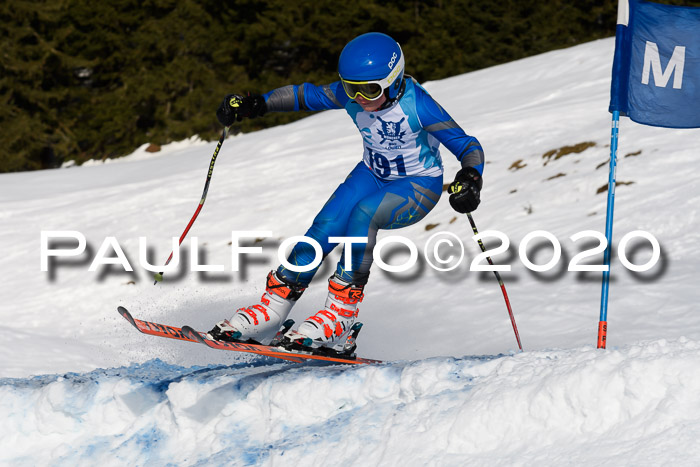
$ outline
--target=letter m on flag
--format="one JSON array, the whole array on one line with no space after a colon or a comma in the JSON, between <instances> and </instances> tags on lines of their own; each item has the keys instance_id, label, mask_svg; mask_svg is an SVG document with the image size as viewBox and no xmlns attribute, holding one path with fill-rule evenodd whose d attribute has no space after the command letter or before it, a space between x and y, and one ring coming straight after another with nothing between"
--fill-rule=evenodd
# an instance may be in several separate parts
<instances>
[{"instance_id":1,"label":"letter m on flag","mask_svg":"<svg viewBox=\"0 0 700 467\"><path fill-rule=\"evenodd\" d=\"M666 87L670 77L675 72L673 86L674 89L682 89L682 84L685 61L685 46L676 46L666 68L663 72L657 43L647 41L644 56L644 64L642 74L642 84L649 84L649 78L652 71L654 80L656 86L662 87Z\"/></svg>"},{"instance_id":2,"label":"letter m on flag","mask_svg":"<svg viewBox=\"0 0 700 467\"><path fill-rule=\"evenodd\" d=\"M619 0L618 21L611 91L610 111L619 110L621 115L630 117L633 121L648 125L675 128L700 128L700 8L663 5L640 0Z\"/></svg>"}]
</instances>

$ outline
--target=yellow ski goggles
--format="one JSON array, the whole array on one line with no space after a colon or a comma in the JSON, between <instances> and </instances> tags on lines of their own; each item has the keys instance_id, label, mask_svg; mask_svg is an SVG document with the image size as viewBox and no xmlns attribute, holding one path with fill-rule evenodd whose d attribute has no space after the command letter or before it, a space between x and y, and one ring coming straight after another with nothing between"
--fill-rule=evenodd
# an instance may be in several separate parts
<instances>
[{"instance_id":1,"label":"yellow ski goggles","mask_svg":"<svg viewBox=\"0 0 700 467\"><path fill-rule=\"evenodd\" d=\"M378 99L382 96L384 88L381 85L380 81L366 81L360 82L352 81L348 81L341 78L341 82L344 90L350 99L356 99L358 95L369 101L373 101Z\"/></svg>"},{"instance_id":2,"label":"yellow ski goggles","mask_svg":"<svg viewBox=\"0 0 700 467\"><path fill-rule=\"evenodd\" d=\"M391 85L404 69L404 58L402 53L399 60L386 78L380 80L362 81L356 81L346 80L341 76L341 82L344 90L350 99L356 99L358 95L369 101L373 101L378 99L383 95L383 91Z\"/></svg>"}]
</instances>

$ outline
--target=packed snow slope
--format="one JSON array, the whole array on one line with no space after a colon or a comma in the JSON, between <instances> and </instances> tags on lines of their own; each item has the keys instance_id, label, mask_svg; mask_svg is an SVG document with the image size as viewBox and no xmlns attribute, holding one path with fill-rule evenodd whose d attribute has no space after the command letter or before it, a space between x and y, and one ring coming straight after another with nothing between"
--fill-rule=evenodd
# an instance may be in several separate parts
<instances>
[{"instance_id":1,"label":"packed snow slope","mask_svg":"<svg viewBox=\"0 0 700 467\"><path fill-rule=\"evenodd\" d=\"M403 235L420 250L418 265L403 273L388 273L374 266L359 317L366 324L358 340L360 355L388 362L370 367L299 365L211 350L203 346L141 335L115 312L119 304L145 320L204 329L259 299L267 272L278 265L277 248L285 238L303 234L331 193L360 159L362 147L356 128L343 111L327 111L286 126L228 138L221 149L205 206L183 247L181 266L156 287L140 263L139 237L146 237L146 260L161 265L197 206L215 143L194 139L169 145L153 155L142 149L124 159L58 170L0 175L0 243L3 252L0 311L0 462L14 465L79 464L270 464L322 460L336 464L481 465L583 464L694 465L699 461L700 317L697 312L700 220L693 209L700 195L693 173L700 167L699 130L658 129L621 121L607 351L594 350L600 301L600 273L568 271L573 257L598 245L592 238L571 240L579 231L604 231L610 119L607 109L614 42L609 38L424 85L465 130L481 140L487 157L481 206L473 215L481 231L501 231L510 241L508 252L492 255L495 263L513 267L503 275L526 353L519 354L501 292L492 273L469 271L479 251L466 218L453 213L445 196L421 224L379 236ZM430 266L422 251L433 234L455 234L463 241L467 255L455 270L440 273ZM41 272L41 232L78 231L87 238L85 254L50 259L48 272ZM325 282L341 253L336 249L290 316L299 322L323 305ZM623 249L618 241L636 230L654 235L661 247L659 260L648 272L633 272L617 258L620 249L633 264L645 264L652 256L651 243L637 236ZM554 249L540 238L519 254L524 238L533 231L550 231L563 252L551 271L533 272L524 260L541 265L551 260ZM247 246L262 246L262 254L243 256L240 271L232 271L232 231L257 231ZM116 257L116 244L135 271L126 273L120 264L90 268L94 258ZM191 251L199 252L199 264L222 265L223 272L191 272ZM443 149L447 183L458 169L457 159ZM383 258L393 265L408 260L407 249L400 248ZM72 249L78 242L66 240L51 247ZM581 262L600 265L602 252ZM253 244L263 230L273 234Z\"/></svg>"},{"instance_id":2,"label":"packed snow slope","mask_svg":"<svg viewBox=\"0 0 700 467\"><path fill-rule=\"evenodd\" d=\"M156 360L120 368L16 380L0 380L0 409L7 420L0 428L0 464L16 465L304 465L314 461L335 465L485 465L696 465L700 455L700 404L696 401L700 388L700 343L685 338L671 342L660 340L603 352L590 347L565 350L528 352L511 356L440 358L358 367L294 365L264 361L218 366L182 368Z\"/></svg>"}]
</instances>

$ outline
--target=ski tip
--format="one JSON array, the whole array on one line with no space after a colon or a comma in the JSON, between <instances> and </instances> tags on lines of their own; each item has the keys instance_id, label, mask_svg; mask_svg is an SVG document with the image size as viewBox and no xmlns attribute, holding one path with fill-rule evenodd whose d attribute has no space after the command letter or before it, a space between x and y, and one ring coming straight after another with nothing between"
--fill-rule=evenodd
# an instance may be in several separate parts
<instances>
[{"instance_id":1,"label":"ski tip","mask_svg":"<svg viewBox=\"0 0 700 467\"><path fill-rule=\"evenodd\" d=\"M122 306L118 306L117 310L121 316L127 320L131 324L135 327L137 327L133 317L132 317L130 313L126 308Z\"/></svg>"}]
</instances>

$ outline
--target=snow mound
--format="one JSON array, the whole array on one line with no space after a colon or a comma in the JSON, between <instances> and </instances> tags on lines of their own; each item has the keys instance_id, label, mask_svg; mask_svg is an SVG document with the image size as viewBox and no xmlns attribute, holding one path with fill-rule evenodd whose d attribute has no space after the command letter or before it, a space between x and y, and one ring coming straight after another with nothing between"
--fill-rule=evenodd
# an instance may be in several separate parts
<instances>
[{"instance_id":1,"label":"snow mound","mask_svg":"<svg viewBox=\"0 0 700 467\"><path fill-rule=\"evenodd\" d=\"M586 347L495 356L441 358L358 367L281 363L263 358L245 364L183 368L155 360L126 367L30 378L0 380L0 408L5 420L0 429L0 462L13 465L80 464L136 465L176 463L205 465L298 464L304 462L326 460L335 465L530 465L540 462L552 465L591 463L607 465L691 464L700 457L697 441L700 431L700 372L700 342L682 338L673 341L657 340L606 351Z\"/></svg>"}]
</instances>

